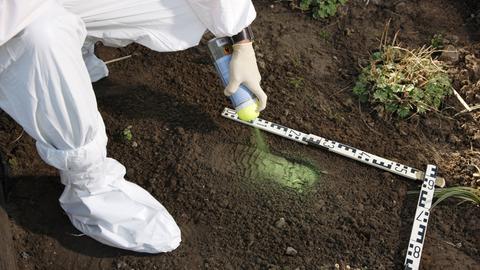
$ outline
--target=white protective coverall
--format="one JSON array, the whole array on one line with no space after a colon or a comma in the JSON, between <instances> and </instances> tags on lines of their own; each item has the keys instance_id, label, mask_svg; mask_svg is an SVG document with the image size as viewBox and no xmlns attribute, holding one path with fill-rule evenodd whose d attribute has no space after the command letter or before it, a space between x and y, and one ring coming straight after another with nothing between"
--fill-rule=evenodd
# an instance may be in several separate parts
<instances>
[{"instance_id":1,"label":"white protective coverall","mask_svg":"<svg viewBox=\"0 0 480 270\"><path fill-rule=\"evenodd\" d=\"M98 110L91 82L106 76L108 72L104 63L93 55L93 43L99 40L107 45L122 46L136 42L157 51L172 51L185 49L197 45L207 28L217 36L231 36L239 32L254 20L256 13L250 0L19 0L0 0L0 107L21 125L29 135L35 139L39 155L46 163L60 170L61 181L66 186L59 201L75 227L87 235L105 244L134 251L153 253L172 251L181 241L180 229L166 209L144 189L124 179L125 169L117 160L107 157L106 149L107 139L104 123Z\"/></svg>"}]
</instances>

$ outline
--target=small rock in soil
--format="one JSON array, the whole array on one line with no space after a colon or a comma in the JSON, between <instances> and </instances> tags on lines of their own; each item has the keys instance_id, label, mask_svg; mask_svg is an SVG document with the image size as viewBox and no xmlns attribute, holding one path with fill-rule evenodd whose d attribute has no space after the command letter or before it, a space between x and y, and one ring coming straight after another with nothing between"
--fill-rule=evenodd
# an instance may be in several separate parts
<instances>
[{"instance_id":1,"label":"small rock in soil","mask_svg":"<svg viewBox=\"0 0 480 270\"><path fill-rule=\"evenodd\" d=\"M285 254L289 256L294 256L298 254L297 250L296 250L292 247L287 247Z\"/></svg>"},{"instance_id":2,"label":"small rock in soil","mask_svg":"<svg viewBox=\"0 0 480 270\"><path fill-rule=\"evenodd\" d=\"M121 269L129 266L124 262L122 261L119 262L117 262L116 267L117 265L117 269Z\"/></svg>"},{"instance_id":3,"label":"small rock in soil","mask_svg":"<svg viewBox=\"0 0 480 270\"><path fill-rule=\"evenodd\" d=\"M286 223L285 219L283 218L281 218L275 222L275 227L280 229L284 227L285 227Z\"/></svg>"},{"instance_id":4,"label":"small rock in soil","mask_svg":"<svg viewBox=\"0 0 480 270\"><path fill-rule=\"evenodd\" d=\"M439 59L440 60L448 62L457 62L459 59L459 53L457 49L452 45L447 45L444 50L440 56Z\"/></svg>"},{"instance_id":5,"label":"small rock in soil","mask_svg":"<svg viewBox=\"0 0 480 270\"><path fill-rule=\"evenodd\" d=\"M26 252L24 251L22 252L21 253L21 257L24 259L29 259L30 255Z\"/></svg>"},{"instance_id":6,"label":"small rock in soil","mask_svg":"<svg viewBox=\"0 0 480 270\"><path fill-rule=\"evenodd\" d=\"M323 209L321 208L325 206L325 201L323 200L318 200L314 205L314 209L317 210Z\"/></svg>"},{"instance_id":7,"label":"small rock in soil","mask_svg":"<svg viewBox=\"0 0 480 270\"><path fill-rule=\"evenodd\" d=\"M179 128L178 126L177 131L180 135L184 135L185 133L185 132L184 128L180 127Z\"/></svg>"},{"instance_id":8,"label":"small rock in soil","mask_svg":"<svg viewBox=\"0 0 480 270\"><path fill-rule=\"evenodd\" d=\"M260 69L265 69L266 68L266 64L263 60L259 60L257 63Z\"/></svg>"},{"instance_id":9,"label":"small rock in soil","mask_svg":"<svg viewBox=\"0 0 480 270\"><path fill-rule=\"evenodd\" d=\"M353 107L354 105L354 103L352 99L351 98L347 98L344 100L344 104L349 107Z\"/></svg>"}]
</instances>

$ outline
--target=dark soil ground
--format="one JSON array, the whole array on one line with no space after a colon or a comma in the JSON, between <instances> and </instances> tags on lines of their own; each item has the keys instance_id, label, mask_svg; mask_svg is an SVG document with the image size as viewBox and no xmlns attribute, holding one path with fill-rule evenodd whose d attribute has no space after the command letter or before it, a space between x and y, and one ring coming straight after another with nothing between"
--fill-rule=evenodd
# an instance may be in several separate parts
<instances>
[{"instance_id":1,"label":"dark soil ground","mask_svg":"<svg viewBox=\"0 0 480 270\"><path fill-rule=\"evenodd\" d=\"M20 269L331 269L338 263L340 269L401 269L414 216L417 197L406 192L420 188L417 183L329 153L266 134L266 141L274 155L308 161L324 172L310 190L300 193L281 185L274 179L247 176L240 161L245 157L255 163L254 151L256 147L252 129L220 117L220 111L230 103L222 96L222 90L203 40L201 46L176 53L157 53L136 45L120 49L99 47L98 55L106 60L133 53L133 58L109 65L111 77L94 84L100 110L105 120L110 139L109 154L127 166L127 178L146 188L170 211L182 229L183 243L175 252L153 256L131 253L101 245L76 231L62 211L57 200L63 189L56 172L41 161L36 153L33 141L5 114L0 115L0 149L8 157L12 172L11 189L7 204ZM317 134L423 170L430 163L437 164L448 185L479 185L474 164L480 167L480 111L454 115L464 109L454 96L448 99L442 113L412 118L402 122L382 120L367 104L360 106L351 91L358 69L377 47L386 21L391 18L391 30L398 30L401 43L412 48L430 43L433 34L440 34L459 51L459 60L451 63L455 87L469 104L480 104L480 15L476 1L438 0L394 1L372 0L368 3L351 0L335 18L320 23L278 1L255 1L259 16L254 24L257 54L269 105L261 117L305 132ZM449 201L434 209L430 220L421 269L480 269L480 208ZM122 141L118 135L130 124L134 143ZM293 256L286 255L287 246L299 252ZM283 227L276 223L281 218L286 219Z\"/></svg>"}]
</instances>

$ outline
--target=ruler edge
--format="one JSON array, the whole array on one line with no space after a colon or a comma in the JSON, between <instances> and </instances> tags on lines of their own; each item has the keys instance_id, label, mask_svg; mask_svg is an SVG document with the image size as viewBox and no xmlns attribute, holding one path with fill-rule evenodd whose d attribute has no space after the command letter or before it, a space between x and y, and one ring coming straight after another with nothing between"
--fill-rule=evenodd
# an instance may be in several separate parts
<instances>
[{"instance_id":1,"label":"ruler edge","mask_svg":"<svg viewBox=\"0 0 480 270\"><path fill-rule=\"evenodd\" d=\"M310 145L303 141L293 139L278 133L274 133L270 131L260 127L254 126L253 122L249 122L241 120L238 117L235 110L227 107L225 107L221 113L222 117L244 124L248 126L258 128L263 130L267 132L293 141L301 143L305 145ZM412 167L411 168L417 170L417 177L414 179L403 176L403 178L409 179L414 181L423 182L426 173L422 171ZM446 184L445 178L441 177L436 177L435 185L441 188L445 188ZM235 112L236 118L228 117L224 115L224 112L228 110L229 111ZM352 159L358 162L368 165L375 168L382 169L369 164L368 164L357 159ZM311 135L316 136L315 134L308 134L297 130L291 129L297 132L307 135ZM267 121L261 118L257 118L256 120L260 119L262 121ZM280 125L273 122L268 121L269 122L280 126ZM387 169L383 171L389 172ZM385 159L385 158L378 156L379 157ZM338 155L342 155L337 153L336 153ZM362 152L369 153L364 151ZM402 175L396 174L400 176Z\"/></svg>"}]
</instances>

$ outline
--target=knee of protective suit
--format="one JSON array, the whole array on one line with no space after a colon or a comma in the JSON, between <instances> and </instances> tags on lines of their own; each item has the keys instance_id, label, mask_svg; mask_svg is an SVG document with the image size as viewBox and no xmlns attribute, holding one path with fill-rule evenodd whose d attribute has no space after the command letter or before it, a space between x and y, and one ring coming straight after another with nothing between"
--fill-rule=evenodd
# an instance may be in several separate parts
<instances>
[{"instance_id":1,"label":"knee of protective suit","mask_svg":"<svg viewBox=\"0 0 480 270\"><path fill-rule=\"evenodd\" d=\"M25 28L20 35L26 48L38 51L50 51L55 48L58 48L59 44L64 46L66 39L75 41L74 44L77 44L80 49L86 37L87 32L84 23L78 16L71 13L58 4L54 4L45 15L40 16ZM68 41L69 46L73 45Z\"/></svg>"}]
</instances>

